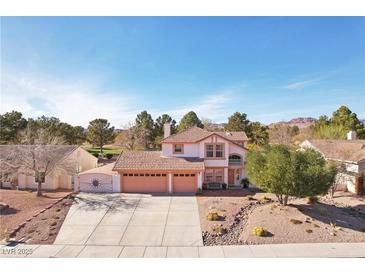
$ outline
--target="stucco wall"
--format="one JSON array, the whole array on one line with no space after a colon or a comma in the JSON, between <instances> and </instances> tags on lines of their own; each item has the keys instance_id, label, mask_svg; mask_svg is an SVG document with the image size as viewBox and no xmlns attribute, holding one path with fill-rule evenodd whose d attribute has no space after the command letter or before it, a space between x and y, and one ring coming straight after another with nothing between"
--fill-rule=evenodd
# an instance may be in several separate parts
<instances>
[{"instance_id":1,"label":"stucco wall","mask_svg":"<svg viewBox=\"0 0 365 274\"><path fill-rule=\"evenodd\" d=\"M199 145L197 144L184 144L184 153L174 154L173 153L173 144L162 144L162 153L164 156L171 157L199 157Z\"/></svg>"},{"instance_id":2,"label":"stucco wall","mask_svg":"<svg viewBox=\"0 0 365 274\"><path fill-rule=\"evenodd\" d=\"M335 178L336 184L336 189L339 190L347 190L350 192L355 193L355 187L356 177L352 175L341 173L340 173L336 175L336 180Z\"/></svg>"},{"instance_id":3,"label":"stucco wall","mask_svg":"<svg viewBox=\"0 0 365 274\"><path fill-rule=\"evenodd\" d=\"M87 192L113 192L113 176L111 175L99 173L86 173L88 174L83 174L78 176L79 188L80 191ZM95 180L99 183L98 186L94 186L93 183L94 179Z\"/></svg>"}]
</instances>

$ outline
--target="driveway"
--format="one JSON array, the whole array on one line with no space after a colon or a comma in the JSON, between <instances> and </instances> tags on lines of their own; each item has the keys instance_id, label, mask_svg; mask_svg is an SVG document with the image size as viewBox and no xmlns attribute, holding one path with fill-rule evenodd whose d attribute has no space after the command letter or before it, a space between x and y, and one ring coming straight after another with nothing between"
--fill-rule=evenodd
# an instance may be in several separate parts
<instances>
[{"instance_id":1,"label":"driveway","mask_svg":"<svg viewBox=\"0 0 365 274\"><path fill-rule=\"evenodd\" d=\"M76 202L70 209L55 241L55 244L78 245L154 246L203 246L197 202L195 197L185 196L155 196L143 194L101 194L81 193L76 198Z\"/></svg>"}]
</instances>

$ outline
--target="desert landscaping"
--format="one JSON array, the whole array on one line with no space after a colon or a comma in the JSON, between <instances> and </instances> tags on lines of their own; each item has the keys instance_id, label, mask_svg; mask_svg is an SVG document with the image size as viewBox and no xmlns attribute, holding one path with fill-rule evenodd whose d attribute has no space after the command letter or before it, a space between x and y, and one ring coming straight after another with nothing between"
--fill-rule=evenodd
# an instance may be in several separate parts
<instances>
[{"instance_id":1,"label":"desert landscaping","mask_svg":"<svg viewBox=\"0 0 365 274\"><path fill-rule=\"evenodd\" d=\"M0 201L3 206L1 210L0 219L1 227L0 236L0 240L9 238L15 240L28 243L40 243L44 244L53 242L72 203L72 199L68 197L70 192L58 191L60 192L44 192L42 197L37 197L35 191L22 191L16 190L0 189Z\"/></svg>"},{"instance_id":2,"label":"desert landscaping","mask_svg":"<svg viewBox=\"0 0 365 274\"><path fill-rule=\"evenodd\" d=\"M204 245L270 244L295 243L348 242L365 242L365 198L344 192L336 192L333 198L326 196L322 197L317 201L308 202L308 199L302 198L290 199L288 206L282 206L277 203L275 195L251 191L237 190L235 196L228 194L230 196L215 192L205 192L203 196L197 197ZM255 227L264 230L262 235L254 235ZM215 221L213 216L217 216Z\"/></svg>"}]
</instances>

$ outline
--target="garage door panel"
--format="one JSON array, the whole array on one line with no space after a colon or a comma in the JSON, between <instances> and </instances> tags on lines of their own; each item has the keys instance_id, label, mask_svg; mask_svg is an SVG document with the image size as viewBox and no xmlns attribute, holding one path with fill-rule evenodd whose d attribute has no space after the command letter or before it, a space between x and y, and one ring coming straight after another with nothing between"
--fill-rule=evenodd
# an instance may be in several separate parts
<instances>
[{"instance_id":1,"label":"garage door panel","mask_svg":"<svg viewBox=\"0 0 365 274\"><path fill-rule=\"evenodd\" d=\"M173 192L176 193L195 193L197 190L197 175L195 174L183 174L179 173L181 174L174 174L173 177Z\"/></svg>"},{"instance_id":2,"label":"garage door panel","mask_svg":"<svg viewBox=\"0 0 365 274\"><path fill-rule=\"evenodd\" d=\"M122 192L146 193L166 192L168 191L167 186L167 175L163 177L161 173L160 176L135 176L135 174L132 175L134 176L128 176L132 174L122 175Z\"/></svg>"}]
</instances>

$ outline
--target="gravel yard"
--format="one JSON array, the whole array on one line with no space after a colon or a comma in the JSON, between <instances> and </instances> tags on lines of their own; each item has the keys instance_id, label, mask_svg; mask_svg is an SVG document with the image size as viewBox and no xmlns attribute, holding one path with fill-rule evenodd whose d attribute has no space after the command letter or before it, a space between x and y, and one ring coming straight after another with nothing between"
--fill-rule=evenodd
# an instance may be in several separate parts
<instances>
[{"instance_id":1,"label":"gravel yard","mask_svg":"<svg viewBox=\"0 0 365 274\"><path fill-rule=\"evenodd\" d=\"M290 199L290 205L284 207L277 204L275 196L265 193L251 193L246 190L231 190L236 192L229 197L223 190L219 196L219 192L206 192L204 196L198 197L198 201L204 245L260 244L280 243L329 242L365 242L365 205L364 198L343 192L337 192L334 198L322 197L318 203L308 204L306 199ZM253 228L259 226L269 231L265 237L259 237L252 234ZM211 222L207 217L209 213L218 213L219 219Z\"/></svg>"},{"instance_id":2,"label":"gravel yard","mask_svg":"<svg viewBox=\"0 0 365 274\"><path fill-rule=\"evenodd\" d=\"M23 223L28 219L32 217L43 209L55 202L57 200L66 196L70 194L70 192L48 192L44 191L44 197L37 197L36 192L13 190L0 189L0 202L8 205L9 207L1 211L0 216L0 240L1 240L9 236L9 233L19 225Z\"/></svg>"}]
</instances>

